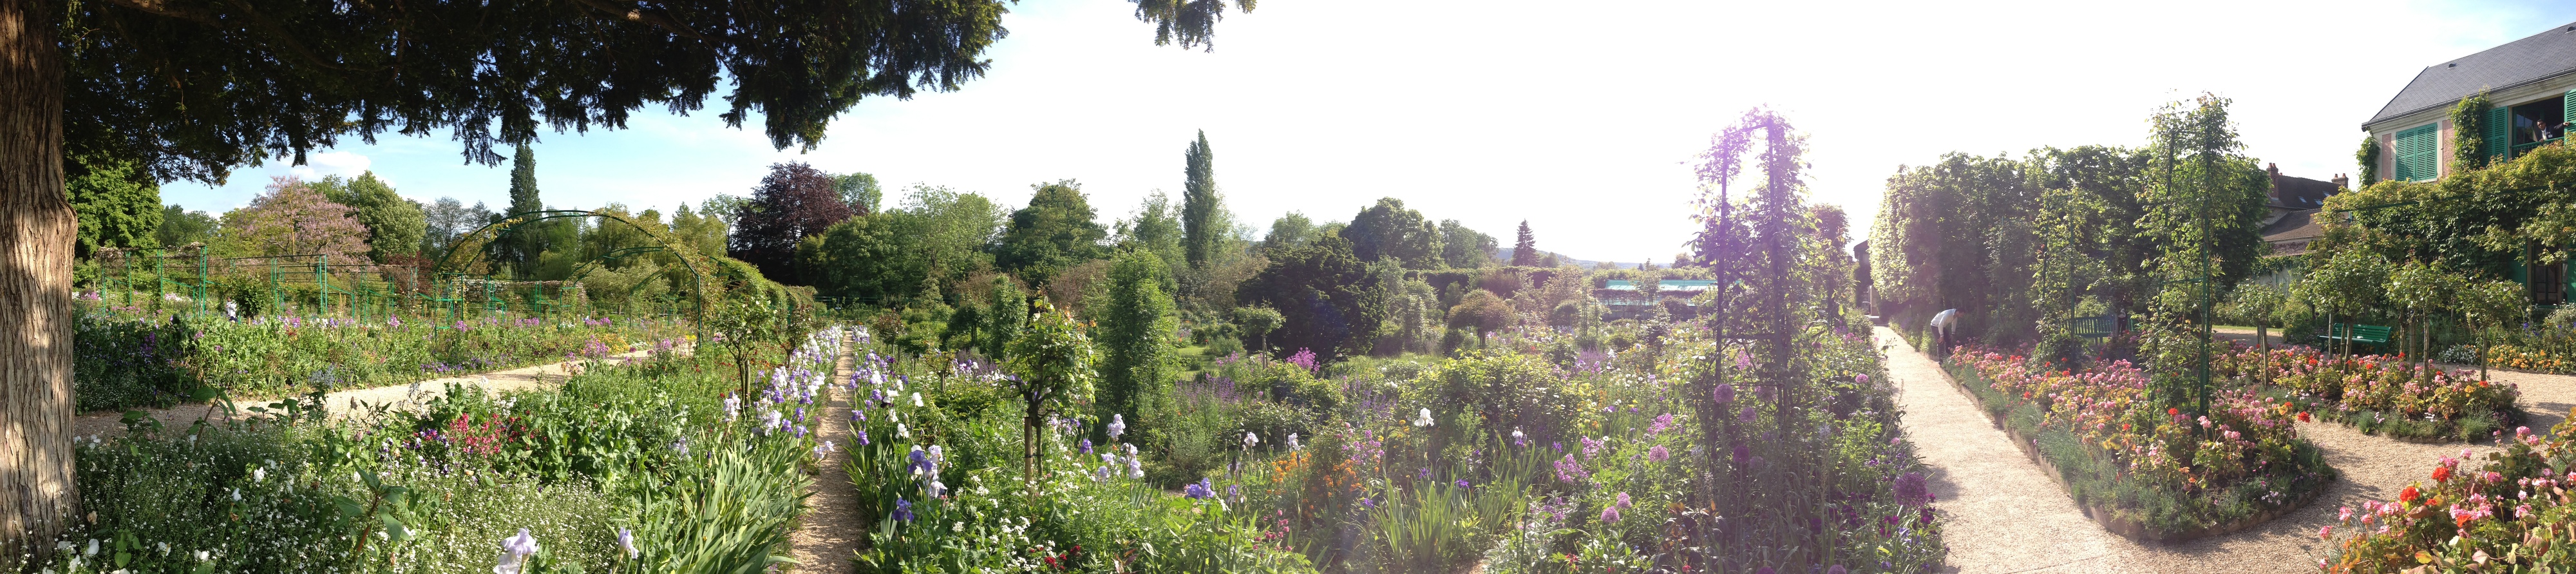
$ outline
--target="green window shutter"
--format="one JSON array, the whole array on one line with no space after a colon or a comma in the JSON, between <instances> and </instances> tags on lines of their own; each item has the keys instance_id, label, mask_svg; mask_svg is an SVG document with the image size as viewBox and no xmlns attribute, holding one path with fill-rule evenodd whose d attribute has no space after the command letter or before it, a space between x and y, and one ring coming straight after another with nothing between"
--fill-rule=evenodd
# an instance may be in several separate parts
<instances>
[{"instance_id":1,"label":"green window shutter","mask_svg":"<svg viewBox=\"0 0 2576 574\"><path fill-rule=\"evenodd\" d=\"M2512 124L2510 109L2501 105L2491 109L2487 117L2486 136L2486 154L2490 165L2501 163L2510 158L2510 151L2516 142L2512 138Z\"/></svg>"},{"instance_id":2,"label":"green window shutter","mask_svg":"<svg viewBox=\"0 0 2576 574\"><path fill-rule=\"evenodd\" d=\"M2407 181L2427 181L2438 176L2439 131L2437 122L2399 132L2395 138L2396 158L2396 179Z\"/></svg>"},{"instance_id":3,"label":"green window shutter","mask_svg":"<svg viewBox=\"0 0 2576 574\"><path fill-rule=\"evenodd\" d=\"M2562 95L2562 121L2571 122L2576 122L2576 91L2569 91Z\"/></svg>"}]
</instances>

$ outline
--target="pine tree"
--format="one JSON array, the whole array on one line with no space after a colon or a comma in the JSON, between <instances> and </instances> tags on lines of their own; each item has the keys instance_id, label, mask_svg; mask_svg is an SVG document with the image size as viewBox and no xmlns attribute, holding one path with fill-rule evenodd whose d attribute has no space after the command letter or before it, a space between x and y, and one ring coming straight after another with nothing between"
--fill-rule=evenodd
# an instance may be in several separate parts
<instances>
[{"instance_id":1,"label":"pine tree","mask_svg":"<svg viewBox=\"0 0 2576 574\"><path fill-rule=\"evenodd\" d=\"M509 196L511 201L505 217L544 209L536 182L533 153L529 145L518 145L513 153ZM523 225L508 232L508 236L502 243L502 259L515 268L520 276L524 277L531 273L538 257L545 249L545 235L537 226Z\"/></svg>"},{"instance_id":2,"label":"pine tree","mask_svg":"<svg viewBox=\"0 0 2576 574\"><path fill-rule=\"evenodd\" d=\"M1516 266L1528 266L1535 265L1538 261L1538 257L1535 252L1534 237L1527 220L1523 220L1519 225L1514 250L1512 264Z\"/></svg>"},{"instance_id":3,"label":"pine tree","mask_svg":"<svg viewBox=\"0 0 2576 574\"><path fill-rule=\"evenodd\" d=\"M1204 265L1210 256L1217 238L1222 231L1218 215L1222 209L1213 171L1212 151L1203 131L1199 131L1197 140L1190 145L1185 153L1185 171L1183 217L1185 258L1189 265L1196 267Z\"/></svg>"}]
</instances>

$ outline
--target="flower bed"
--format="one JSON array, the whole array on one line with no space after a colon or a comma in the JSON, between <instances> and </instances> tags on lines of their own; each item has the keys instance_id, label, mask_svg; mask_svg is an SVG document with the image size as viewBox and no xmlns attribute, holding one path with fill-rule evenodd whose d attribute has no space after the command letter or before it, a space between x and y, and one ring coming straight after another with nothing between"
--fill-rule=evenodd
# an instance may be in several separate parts
<instances>
[{"instance_id":1,"label":"flower bed","mask_svg":"<svg viewBox=\"0 0 2576 574\"><path fill-rule=\"evenodd\" d=\"M2333 543L2332 556L2320 563L2325 571L2338 573L2439 571L2551 572L2576 563L2576 491L2576 426L2563 422L2544 437L2520 427L2504 450L2479 459L2464 450L2460 458L2444 457L2428 470L2429 483L2418 481L2397 492L2395 501L2367 501L2361 508L2340 508L2341 527L2329 526L2318 534Z\"/></svg>"},{"instance_id":2,"label":"flower bed","mask_svg":"<svg viewBox=\"0 0 2576 574\"><path fill-rule=\"evenodd\" d=\"M763 391L747 404L722 395L739 387L736 371L711 359L667 355L625 366L592 369L553 390L490 395L461 385L410 410L389 410L325 420L291 401L275 405L294 415L170 429L141 426L125 437L79 441L76 469L82 505L95 513L62 538L52 561L22 570L62 572L361 572L754 572L784 558L788 530L802 507L808 461L816 454L817 399L840 348L832 330L807 340L783 365L762 372ZM19 571L0 556L0 570Z\"/></svg>"},{"instance_id":3,"label":"flower bed","mask_svg":"<svg viewBox=\"0 0 2576 574\"><path fill-rule=\"evenodd\" d=\"M2240 344L2213 360L2217 371L2244 386L2267 380L2301 411L2354 427L2364 432L2418 442L2487 439L2517 423L2523 415L2516 403L2519 393L2515 384L2481 380L2474 371L2447 371L2423 367L2388 356L2370 355L2337 360L2306 346L2270 350L2268 362L2265 353Z\"/></svg>"},{"instance_id":4,"label":"flower bed","mask_svg":"<svg viewBox=\"0 0 2576 574\"><path fill-rule=\"evenodd\" d=\"M2288 408L2245 389L2216 393L2208 415L2195 417L2174 408L2157 409L2147 398L2148 372L2121 360L2081 372L2048 371L2020 357L1960 347L1946 361L1951 373L2003 427L2030 443L2061 480L2071 496L2114 532L2139 539L2182 540L2226 532L2304 504L2337 476L2314 445L2298 437Z\"/></svg>"},{"instance_id":5,"label":"flower bed","mask_svg":"<svg viewBox=\"0 0 2576 574\"><path fill-rule=\"evenodd\" d=\"M668 349L688 343L689 329L679 321L650 318L484 318L459 321L437 321L399 316L370 318L270 316L235 321L216 314L145 316L137 310L86 303L75 331L75 396L81 410L170 405L220 391L238 399L273 398L312 391L390 386L422 380L654 348Z\"/></svg>"}]
</instances>

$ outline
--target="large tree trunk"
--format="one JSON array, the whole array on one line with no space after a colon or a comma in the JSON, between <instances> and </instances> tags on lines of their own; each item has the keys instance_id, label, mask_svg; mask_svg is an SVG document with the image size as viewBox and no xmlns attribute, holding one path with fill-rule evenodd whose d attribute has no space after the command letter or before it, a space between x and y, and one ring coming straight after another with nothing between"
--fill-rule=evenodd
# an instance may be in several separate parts
<instances>
[{"instance_id":1,"label":"large tree trunk","mask_svg":"<svg viewBox=\"0 0 2576 574\"><path fill-rule=\"evenodd\" d=\"M53 33L61 6L40 0L0 0L0 557L49 552L51 540L69 524L76 503L70 430L72 419L72 329L69 321L75 218L64 195L62 166L64 70Z\"/></svg>"}]
</instances>

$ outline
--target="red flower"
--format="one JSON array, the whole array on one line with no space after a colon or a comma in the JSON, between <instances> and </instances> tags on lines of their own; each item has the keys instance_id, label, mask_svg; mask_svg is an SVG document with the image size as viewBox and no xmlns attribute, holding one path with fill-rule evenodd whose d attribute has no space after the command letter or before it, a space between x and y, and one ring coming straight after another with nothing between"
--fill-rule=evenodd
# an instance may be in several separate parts
<instances>
[{"instance_id":1,"label":"red flower","mask_svg":"<svg viewBox=\"0 0 2576 574\"><path fill-rule=\"evenodd\" d=\"M2399 497L2401 502L2412 503L2422 498L2417 486L2410 485L2401 490Z\"/></svg>"},{"instance_id":2,"label":"red flower","mask_svg":"<svg viewBox=\"0 0 2576 574\"><path fill-rule=\"evenodd\" d=\"M2431 477L2438 482L2446 481L2453 474L2449 466L2439 466L2432 472Z\"/></svg>"},{"instance_id":3,"label":"red flower","mask_svg":"<svg viewBox=\"0 0 2576 574\"><path fill-rule=\"evenodd\" d=\"M2302 411L2297 414L2297 419L2301 422L2312 422L2312 420L2309 412Z\"/></svg>"},{"instance_id":4,"label":"red flower","mask_svg":"<svg viewBox=\"0 0 2576 574\"><path fill-rule=\"evenodd\" d=\"M2178 408L2168 408L2168 415L2170 416L2179 415L2179 411Z\"/></svg>"}]
</instances>

